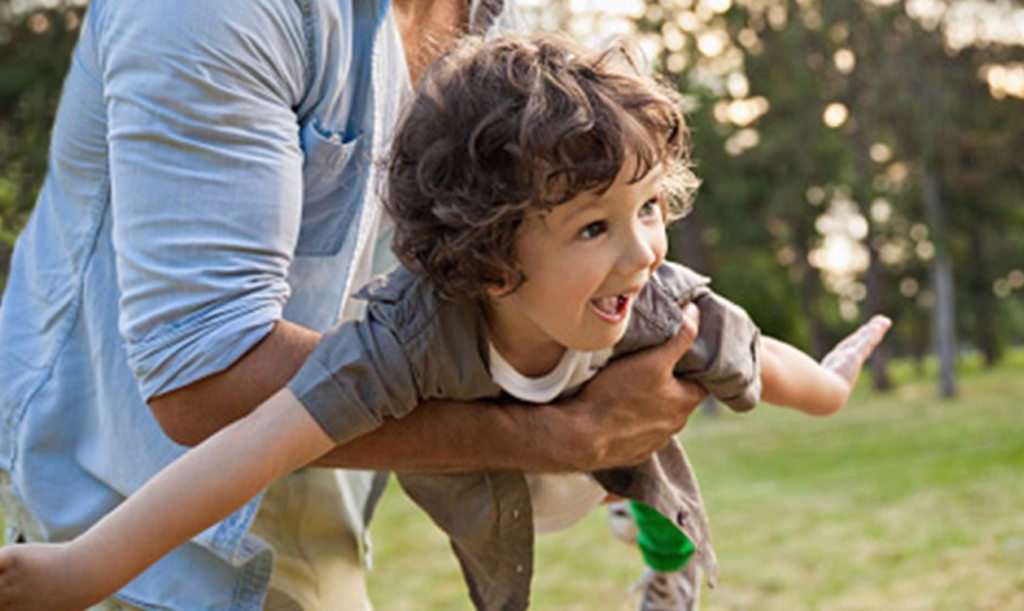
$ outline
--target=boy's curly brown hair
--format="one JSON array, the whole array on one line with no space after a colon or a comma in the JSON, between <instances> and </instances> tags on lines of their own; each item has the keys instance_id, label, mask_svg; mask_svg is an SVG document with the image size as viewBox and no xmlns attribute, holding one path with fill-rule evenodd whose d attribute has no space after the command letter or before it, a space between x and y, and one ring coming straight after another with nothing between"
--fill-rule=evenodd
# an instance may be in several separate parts
<instances>
[{"instance_id":1,"label":"boy's curly brown hair","mask_svg":"<svg viewBox=\"0 0 1024 611\"><path fill-rule=\"evenodd\" d=\"M451 301L482 297L489 286L519 286L525 279L516 261L516 233L528 211L550 209L584 192L607 190L628 162L633 169L632 180L639 180L660 163L665 165L671 219L683 215L699 182L690 170L685 126L678 93L643 74L628 50L620 45L597 53L558 35L531 35L491 39L469 38L437 59L422 76L413 99L400 119L387 163L386 208L397 224L393 247L400 261Z\"/></svg>"}]
</instances>

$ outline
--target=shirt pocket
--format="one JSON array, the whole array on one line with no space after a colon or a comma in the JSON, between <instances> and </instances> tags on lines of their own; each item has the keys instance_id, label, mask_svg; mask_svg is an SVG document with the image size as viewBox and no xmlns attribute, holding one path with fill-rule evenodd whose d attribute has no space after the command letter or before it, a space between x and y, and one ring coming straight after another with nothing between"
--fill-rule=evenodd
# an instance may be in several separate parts
<instances>
[{"instance_id":1,"label":"shirt pocket","mask_svg":"<svg viewBox=\"0 0 1024 611\"><path fill-rule=\"evenodd\" d=\"M301 127L300 136L304 156L303 173L303 200L300 232L295 254L301 256L331 256L339 252L360 212L371 167L369 149L366 145L369 139L358 133L351 135L326 129L314 118Z\"/></svg>"}]
</instances>

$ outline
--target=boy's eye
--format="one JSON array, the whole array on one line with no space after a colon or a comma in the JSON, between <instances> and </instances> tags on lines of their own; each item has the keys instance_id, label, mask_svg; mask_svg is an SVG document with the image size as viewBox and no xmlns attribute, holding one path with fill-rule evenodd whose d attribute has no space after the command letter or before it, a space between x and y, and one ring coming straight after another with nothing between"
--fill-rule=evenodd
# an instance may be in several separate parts
<instances>
[{"instance_id":1,"label":"boy's eye","mask_svg":"<svg viewBox=\"0 0 1024 611\"><path fill-rule=\"evenodd\" d=\"M588 224L579 231L578 236L583 239L587 240L596 238L605 232L606 228L606 223L603 221L596 221Z\"/></svg>"},{"instance_id":2,"label":"boy's eye","mask_svg":"<svg viewBox=\"0 0 1024 611\"><path fill-rule=\"evenodd\" d=\"M659 198L651 198L642 205L638 215L642 218L644 218L661 215L661 203Z\"/></svg>"}]
</instances>

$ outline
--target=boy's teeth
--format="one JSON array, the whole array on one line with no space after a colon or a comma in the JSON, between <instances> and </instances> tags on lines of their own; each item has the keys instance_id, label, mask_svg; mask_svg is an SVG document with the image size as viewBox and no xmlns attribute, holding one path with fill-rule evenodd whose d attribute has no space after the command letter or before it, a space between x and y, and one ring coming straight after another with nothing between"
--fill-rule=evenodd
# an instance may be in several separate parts
<instances>
[{"instance_id":1,"label":"boy's teeth","mask_svg":"<svg viewBox=\"0 0 1024 611\"><path fill-rule=\"evenodd\" d=\"M593 302L598 309L603 312L612 315L618 311L621 297L616 295L617 296L613 296L594 299Z\"/></svg>"}]
</instances>

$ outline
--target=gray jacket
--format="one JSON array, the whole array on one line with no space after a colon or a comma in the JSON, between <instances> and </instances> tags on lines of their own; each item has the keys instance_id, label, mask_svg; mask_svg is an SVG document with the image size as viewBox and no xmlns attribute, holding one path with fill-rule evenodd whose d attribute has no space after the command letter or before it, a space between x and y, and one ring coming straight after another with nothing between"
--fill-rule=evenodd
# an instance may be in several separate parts
<instances>
[{"instance_id":1,"label":"gray jacket","mask_svg":"<svg viewBox=\"0 0 1024 611\"><path fill-rule=\"evenodd\" d=\"M289 387L329 435L340 444L372 430L389 418L402 418L421 402L432 399L469 400L494 399L503 393L488 374L485 322L479 304L446 302L407 270L399 269L364 288L358 295L369 302L365 319L336 327L324 335L315 352L291 382ZM522 471L492 471L442 475L402 474L397 477L405 491L447 533L461 565L475 606L484 609L522 609L528 605L534 538L529 491ZM638 296L625 336L614 348L617 356L662 343L675 334L682 322L680 303L694 301L701 313L699 338L674 368L677 374L701 383L709 392L737 411L749 410L760 400L759 331L744 311L709 290L708 279L678 264L664 263ZM610 493L645 502L673 521L697 545L697 560L713 583L715 566L706 514L692 469L681 445L675 440L641 465L593 472L595 479Z\"/></svg>"}]
</instances>

